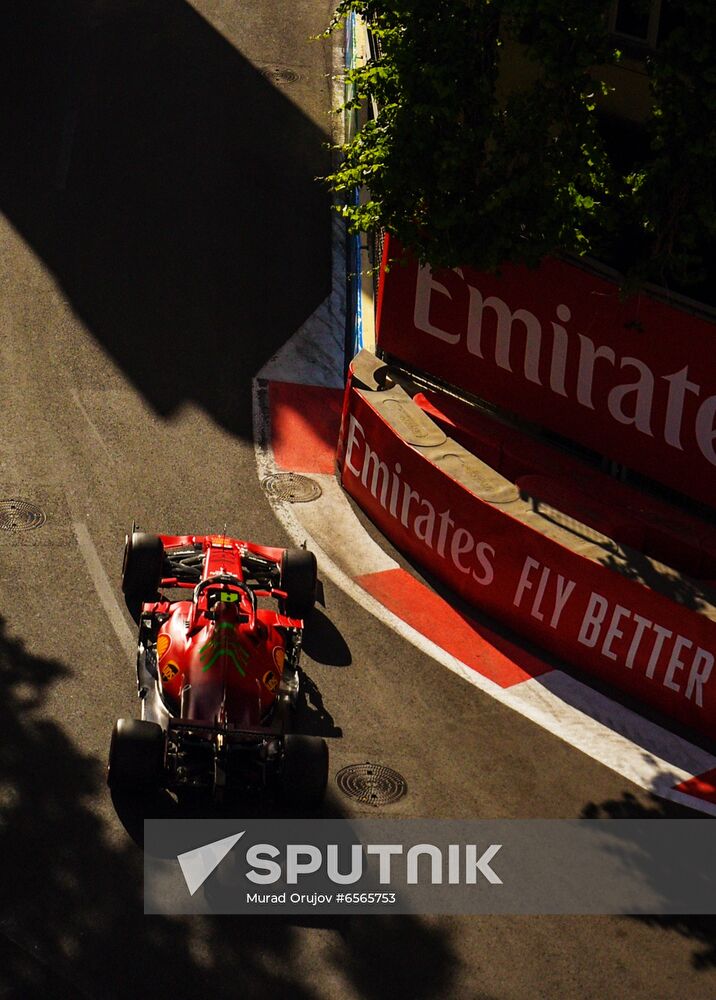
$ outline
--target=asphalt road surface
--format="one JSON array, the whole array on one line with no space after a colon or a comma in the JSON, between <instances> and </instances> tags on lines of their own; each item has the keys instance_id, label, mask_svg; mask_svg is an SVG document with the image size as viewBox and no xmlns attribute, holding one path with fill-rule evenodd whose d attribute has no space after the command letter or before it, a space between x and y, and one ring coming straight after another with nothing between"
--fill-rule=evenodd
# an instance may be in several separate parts
<instances>
[{"instance_id":1,"label":"asphalt road surface","mask_svg":"<svg viewBox=\"0 0 716 1000\"><path fill-rule=\"evenodd\" d=\"M141 809L111 799L103 781L112 721L136 711L129 617L116 612L123 536L133 517L148 531L222 531L271 544L286 543L257 482L251 439L250 378L323 299L329 290L330 232L328 197L314 178L329 171L330 46L307 39L328 24L331 0L261 3L108 0L94 3L29 0L4 16L0 129L1 266L0 329L0 499L22 498L40 506L48 520L34 531L0 533L0 998L241 997L346 998L711 998L715 995L716 929L704 919L355 917L342 919L166 918L142 916ZM410 793L389 815L439 817L545 817L681 815L478 692L404 643L328 584L325 605L307 631L305 669L314 686L302 710L307 729L332 736L332 774L345 763L377 759L404 774ZM325 811L332 816L360 814L333 785ZM275 807L247 804L245 814Z\"/></svg>"}]
</instances>

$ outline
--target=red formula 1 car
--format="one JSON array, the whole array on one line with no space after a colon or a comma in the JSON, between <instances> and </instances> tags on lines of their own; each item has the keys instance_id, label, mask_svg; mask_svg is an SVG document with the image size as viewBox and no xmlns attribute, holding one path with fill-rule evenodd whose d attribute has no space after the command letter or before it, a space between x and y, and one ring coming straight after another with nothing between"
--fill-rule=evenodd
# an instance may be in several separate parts
<instances>
[{"instance_id":1,"label":"red formula 1 car","mask_svg":"<svg viewBox=\"0 0 716 1000\"><path fill-rule=\"evenodd\" d=\"M205 789L220 798L225 789L259 789L272 785L291 804L314 806L323 799L328 776L328 748L324 739L287 732L300 684L299 660L304 620L315 604L317 582L315 557L310 551L270 548L222 536L157 536L133 530L126 538L122 582L127 604L139 622L137 676L142 720L121 719L115 724L110 748L108 782L111 788L163 787L172 790ZM181 587L187 593L171 600L161 591Z\"/></svg>"}]
</instances>

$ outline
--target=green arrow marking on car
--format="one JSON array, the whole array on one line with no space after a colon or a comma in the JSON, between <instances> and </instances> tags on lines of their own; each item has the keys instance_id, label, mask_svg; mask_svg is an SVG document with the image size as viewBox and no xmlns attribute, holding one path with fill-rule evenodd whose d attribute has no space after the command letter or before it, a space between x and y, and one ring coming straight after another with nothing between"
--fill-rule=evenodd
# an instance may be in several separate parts
<instances>
[{"instance_id":1,"label":"green arrow marking on car","mask_svg":"<svg viewBox=\"0 0 716 1000\"><path fill-rule=\"evenodd\" d=\"M231 637L227 636L218 637L214 635L200 650L200 656L203 666L202 672L208 671L221 657L225 656L231 659L241 676L246 676L244 668L249 661L249 653L238 640L234 631L234 627L228 623L220 623L216 628L216 632L230 630Z\"/></svg>"}]
</instances>

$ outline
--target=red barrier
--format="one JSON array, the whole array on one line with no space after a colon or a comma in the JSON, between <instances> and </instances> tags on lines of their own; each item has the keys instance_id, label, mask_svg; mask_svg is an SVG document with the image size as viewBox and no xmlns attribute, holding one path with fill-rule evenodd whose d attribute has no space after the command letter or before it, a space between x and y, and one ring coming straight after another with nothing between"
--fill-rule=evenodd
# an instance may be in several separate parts
<instances>
[{"instance_id":1,"label":"red barrier","mask_svg":"<svg viewBox=\"0 0 716 1000\"><path fill-rule=\"evenodd\" d=\"M420 393L413 397L415 403L451 437L510 481L522 487L528 477L548 477L552 482L544 492L536 485L530 492L549 502L551 492L560 510L623 543L698 580L716 580L716 526L668 503L664 500L621 482L566 451L500 422L473 406L436 392ZM557 485L562 500L557 500L554 489Z\"/></svg>"},{"instance_id":2,"label":"red barrier","mask_svg":"<svg viewBox=\"0 0 716 1000\"><path fill-rule=\"evenodd\" d=\"M378 308L378 347L403 362L573 440L695 498L716 506L716 324L642 294L622 302L616 285L565 262L548 258L536 270L505 264L500 276L464 269L433 271L406 257L381 278ZM400 248L389 240L385 253L400 256Z\"/></svg>"},{"instance_id":3,"label":"red barrier","mask_svg":"<svg viewBox=\"0 0 716 1000\"><path fill-rule=\"evenodd\" d=\"M716 673L712 677L716 650L716 623L569 549L474 495L402 439L371 403L372 393L358 389L349 382L339 454L343 485L385 534L413 559L426 566L464 598L548 650L670 716L711 736L716 736Z\"/></svg>"}]
</instances>

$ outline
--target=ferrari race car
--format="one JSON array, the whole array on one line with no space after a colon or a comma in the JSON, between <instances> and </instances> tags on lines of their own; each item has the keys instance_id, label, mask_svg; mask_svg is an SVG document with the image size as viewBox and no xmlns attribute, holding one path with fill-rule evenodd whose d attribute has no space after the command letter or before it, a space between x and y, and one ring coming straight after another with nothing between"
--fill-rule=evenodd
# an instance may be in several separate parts
<instances>
[{"instance_id":1,"label":"ferrari race car","mask_svg":"<svg viewBox=\"0 0 716 1000\"><path fill-rule=\"evenodd\" d=\"M108 783L112 789L163 788L178 792L203 789L220 799L225 789L250 790L273 786L287 803L313 807L322 801L328 777L328 748L324 739L288 732L300 685L299 661L304 621L314 607L317 583L316 558L310 551L269 548L223 536L159 536L136 531L134 526L125 543L122 586L129 609L139 624L137 677L142 719L119 719L114 727L109 754ZM172 600L161 591L179 588L187 592Z\"/></svg>"}]
</instances>

